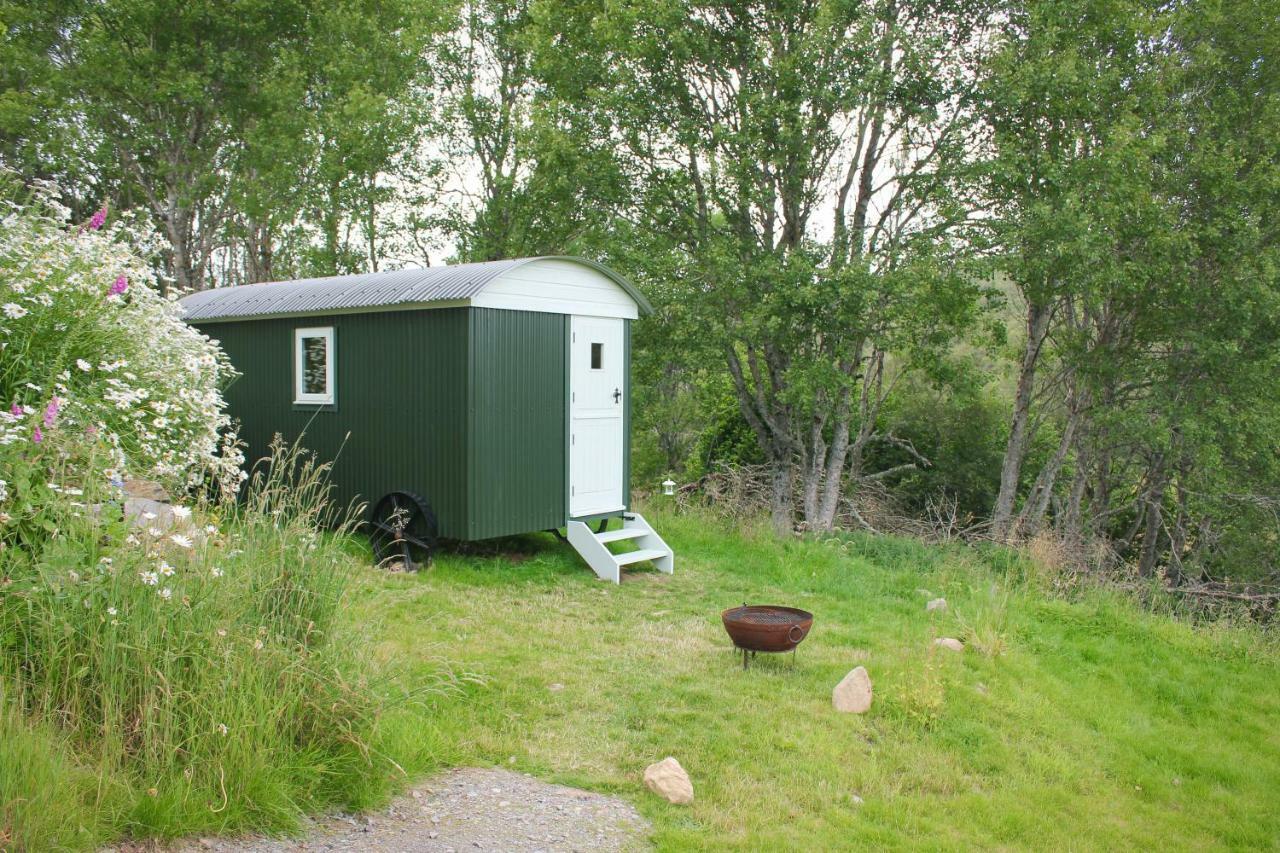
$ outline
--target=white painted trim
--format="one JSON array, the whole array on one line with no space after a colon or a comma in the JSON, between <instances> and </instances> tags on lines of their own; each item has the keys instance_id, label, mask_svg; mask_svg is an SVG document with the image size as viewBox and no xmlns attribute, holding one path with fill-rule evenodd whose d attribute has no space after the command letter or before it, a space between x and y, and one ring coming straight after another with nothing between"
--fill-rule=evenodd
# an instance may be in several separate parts
<instances>
[{"instance_id":1,"label":"white painted trim","mask_svg":"<svg viewBox=\"0 0 1280 853\"><path fill-rule=\"evenodd\" d=\"M600 515L608 513L625 512L626 508L625 505L619 505L592 509L575 514L570 518L575 519L592 519Z\"/></svg>"},{"instance_id":2,"label":"white painted trim","mask_svg":"<svg viewBox=\"0 0 1280 853\"><path fill-rule=\"evenodd\" d=\"M598 577L616 584L620 583L621 568L608 548L596 539L594 532L585 523L571 520L566 524L566 531L569 542Z\"/></svg>"},{"instance_id":3,"label":"white painted trim","mask_svg":"<svg viewBox=\"0 0 1280 853\"><path fill-rule=\"evenodd\" d=\"M335 360L334 327L295 328L294 343L294 370L295 388L294 403L304 405L332 405L335 398L334 364ZM303 340L312 338L321 338L325 340L325 381L326 393L320 394L304 392L304 373Z\"/></svg>"},{"instance_id":4,"label":"white painted trim","mask_svg":"<svg viewBox=\"0 0 1280 853\"><path fill-rule=\"evenodd\" d=\"M623 530L597 534L584 522L570 519L566 526L568 541L598 577L616 584L620 582L622 566L648 560L662 573L672 574L674 570L674 551L639 513L623 513ZM629 542L635 546L634 550L618 553L612 552L607 546L607 542Z\"/></svg>"},{"instance_id":5,"label":"white painted trim","mask_svg":"<svg viewBox=\"0 0 1280 853\"><path fill-rule=\"evenodd\" d=\"M589 306L573 302L498 294L488 294L483 292L469 302L474 307L583 316L592 316L621 319L638 319L639 314L634 302L630 307L593 305Z\"/></svg>"},{"instance_id":6,"label":"white painted trim","mask_svg":"<svg viewBox=\"0 0 1280 853\"><path fill-rule=\"evenodd\" d=\"M559 258L540 258L523 263L496 276L471 298L472 306L546 313L553 313L625 319L638 319L640 307L635 298L613 278L588 264Z\"/></svg>"}]
</instances>

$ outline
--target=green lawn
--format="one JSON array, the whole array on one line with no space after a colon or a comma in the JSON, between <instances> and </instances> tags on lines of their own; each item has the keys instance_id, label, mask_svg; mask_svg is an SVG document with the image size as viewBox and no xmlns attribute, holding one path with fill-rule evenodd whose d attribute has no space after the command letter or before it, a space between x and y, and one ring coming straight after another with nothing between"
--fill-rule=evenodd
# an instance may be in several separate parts
<instances>
[{"instance_id":1,"label":"green lawn","mask_svg":"<svg viewBox=\"0 0 1280 853\"><path fill-rule=\"evenodd\" d=\"M430 765L500 765L632 799L652 821L659 849L1010 848L1064 849L1276 847L1280 837L1280 654L1254 629L1192 628L1095 592L1072 603L1045 595L1010 556L933 548L902 540L856 536L842 542L776 541L764 533L727 535L708 520L685 516L653 519L677 553L675 576L632 571L619 588L596 581L569 548L544 535L504 542L496 555L443 555L429 573L380 576L364 587L352 613L377 636L378 655L435 678L442 659L477 678L458 693L396 712L385 738L411 769ZM795 658L763 656L745 673L721 629L719 611L744 601L792 604L815 612L815 627ZM642 768L667 755L677 756L693 778L697 800L691 808L668 805L642 787ZM849 669L865 664L875 684L875 704L864 716L837 714L830 705L831 688ZM935 636L960 636L970 643L961 655L931 647ZM940 594L951 604L946 614L926 613L925 601Z\"/></svg>"}]
</instances>

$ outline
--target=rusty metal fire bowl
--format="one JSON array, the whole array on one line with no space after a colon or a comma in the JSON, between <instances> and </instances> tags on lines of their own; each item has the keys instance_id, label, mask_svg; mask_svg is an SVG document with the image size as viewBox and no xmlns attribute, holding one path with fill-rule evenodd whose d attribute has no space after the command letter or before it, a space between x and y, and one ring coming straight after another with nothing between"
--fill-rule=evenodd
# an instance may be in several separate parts
<instances>
[{"instance_id":1,"label":"rusty metal fire bowl","mask_svg":"<svg viewBox=\"0 0 1280 853\"><path fill-rule=\"evenodd\" d=\"M796 608L773 605L744 605L722 611L722 622L735 647L743 651L743 665L747 667L747 652L791 652L805 639L812 627L814 618L812 613Z\"/></svg>"}]
</instances>

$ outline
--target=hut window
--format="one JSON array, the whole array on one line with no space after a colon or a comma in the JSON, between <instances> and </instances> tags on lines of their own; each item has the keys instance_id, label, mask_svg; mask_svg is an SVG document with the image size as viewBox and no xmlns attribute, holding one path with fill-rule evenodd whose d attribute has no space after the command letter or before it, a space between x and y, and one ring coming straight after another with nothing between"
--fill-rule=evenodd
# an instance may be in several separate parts
<instances>
[{"instance_id":1,"label":"hut window","mask_svg":"<svg viewBox=\"0 0 1280 853\"><path fill-rule=\"evenodd\" d=\"M334 336L332 327L318 328L303 328L295 330L295 402L305 404L332 404L334 400Z\"/></svg>"},{"instance_id":2,"label":"hut window","mask_svg":"<svg viewBox=\"0 0 1280 853\"><path fill-rule=\"evenodd\" d=\"M591 369L597 370L602 369L603 347L603 343L591 343Z\"/></svg>"}]
</instances>

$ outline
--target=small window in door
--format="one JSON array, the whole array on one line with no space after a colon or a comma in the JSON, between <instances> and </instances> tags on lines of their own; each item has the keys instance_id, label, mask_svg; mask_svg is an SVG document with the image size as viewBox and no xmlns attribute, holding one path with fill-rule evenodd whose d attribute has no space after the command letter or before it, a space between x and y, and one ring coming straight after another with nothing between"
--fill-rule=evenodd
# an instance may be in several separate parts
<instances>
[{"instance_id":1,"label":"small window in door","mask_svg":"<svg viewBox=\"0 0 1280 853\"><path fill-rule=\"evenodd\" d=\"M602 369L603 353L603 343L591 343L591 369L596 370Z\"/></svg>"},{"instance_id":2,"label":"small window in door","mask_svg":"<svg viewBox=\"0 0 1280 853\"><path fill-rule=\"evenodd\" d=\"M334 403L334 376L333 327L295 329L295 403L327 405Z\"/></svg>"}]
</instances>

